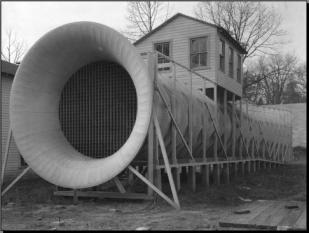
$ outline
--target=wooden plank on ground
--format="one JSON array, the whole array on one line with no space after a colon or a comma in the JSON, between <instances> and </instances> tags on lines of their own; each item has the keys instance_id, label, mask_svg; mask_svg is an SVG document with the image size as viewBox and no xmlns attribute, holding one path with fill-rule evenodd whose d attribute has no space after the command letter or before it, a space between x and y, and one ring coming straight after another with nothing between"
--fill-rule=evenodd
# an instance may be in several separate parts
<instances>
[{"instance_id":1,"label":"wooden plank on ground","mask_svg":"<svg viewBox=\"0 0 309 233\"><path fill-rule=\"evenodd\" d=\"M300 207L296 209L289 209L288 213L284 216L284 217L278 224L279 226L283 226L292 227L294 225L295 225L302 213L305 208L306 203L302 203L298 202L299 203L295 203Z\"/></svg>"},{"instance_id":2,"label":"wooden plank on ground","mask_svg":"<svg viewBox=\"0 0 309 233\"><path fill-rule=\"evenodd\" d=\"M249 221L253 219L266 209L273 203L268 201L260 202L257 201L246 205L243 205L242 208L244 210L250 210L250 213L241 215L232 213L231 215L224 219L219 222L220 227L233 227L248 228L252 228L256 227L255 224L249 224Z\"/></svg>"},{"instance_id":3,"label":"wooden plank on ground","mask_svg":"<svg viewBox=\"0 0 309 233\"><path fill-rule=\"evenodd\" d=\"M102 198L129 199L151 200L154 198L143 193L127 193L129 192L123 193L111 192L93 191L76 191L76 193L78 196L79 197L95 197ZM74 191L55 191L54 194L56 196L70 196L70 197L74 196Z\"/></svg>"},{"instance_id":4,"label":"wooden plank on ground","mask_svg":"<svg viewBox=\"0 0 309 233\"><path fill-rule=\"evenodd\" d=\"M292 228L295 229L307 229L306 220L306 208L304 208L302 213L296 222L293 226Z\"/></svg>"}]
</instances>

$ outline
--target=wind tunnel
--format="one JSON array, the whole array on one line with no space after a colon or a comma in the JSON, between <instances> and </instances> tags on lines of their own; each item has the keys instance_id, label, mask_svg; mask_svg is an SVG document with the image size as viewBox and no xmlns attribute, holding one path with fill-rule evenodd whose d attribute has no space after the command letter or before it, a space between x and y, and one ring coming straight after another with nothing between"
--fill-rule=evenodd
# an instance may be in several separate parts
<instances>
[{"instance_id":1,"label":"wind tunnel","mask_svg":"<svg viewBox=\"0 0 309 233\"><path fill-rule=\"evenodd\" d=\"M38 40L26 55L18 69L12 86L10 104L10 116L12 131L17 145L24 159L34 172L46 180L58 186L69 188L86 188L101 184L111 179L120 173L135 159L148 157L145 152L147 134L151 117L152 107L155 102L158 118L168 151L171 143L169 135L172 124L166 108L156 92L154 96L153 80L149 77L147 67L144 62L129 41L120 34L107 26L90 22L77 22L64 25L51 31ZM212 101L200 93L194 92L191 99L189 90L185 86L178 82L174 91L171 80L158 78L158 83L161 87L163 96L170 102L172 93L176 96L176 120L185 137L188 135L188 112L190 100L193 107L193 153L201 156L202 146L202 118L206 119L208 137L213 135L214 130L205 104L206 100L213 115L215 108ZM219 121L225 121L228 135L231 134L231 123L229 115L225 120L219 113ZM178 155L184 157L186 152L179 138L177 144Z\"/></svg>"}]
</instances>

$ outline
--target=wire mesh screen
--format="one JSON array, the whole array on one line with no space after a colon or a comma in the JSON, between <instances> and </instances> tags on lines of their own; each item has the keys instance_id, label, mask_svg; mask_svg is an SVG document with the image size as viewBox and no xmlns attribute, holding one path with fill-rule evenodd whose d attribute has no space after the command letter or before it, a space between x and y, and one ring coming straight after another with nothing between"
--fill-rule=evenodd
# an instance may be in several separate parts
<instances>
[{"instance_id":1,"label":"wire mesh screen","mask_svg":"<svg viewBox=\"0 0 309 233\"><path fill-rule=\"evenodd\" d=\"M109 156L118 150L125 142L129 136L133 128L135 122L137 107L137 99L134 85L129 75L125 69L116 63L106 62L96 62L87 65L78 70L69 80L66 84L62 92L59 109L59 116L62 130L67 139L76 150L85 155L94 158L101 158Z\"/></svg>"}]
</instances>

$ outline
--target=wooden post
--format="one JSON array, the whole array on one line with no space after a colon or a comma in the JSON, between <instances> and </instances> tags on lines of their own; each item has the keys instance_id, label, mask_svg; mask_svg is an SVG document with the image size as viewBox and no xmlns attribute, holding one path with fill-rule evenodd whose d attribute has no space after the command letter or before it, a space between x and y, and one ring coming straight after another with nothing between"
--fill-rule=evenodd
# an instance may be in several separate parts
<instances>
[{"instance_id":1,"label":"wooden post","mask_svg":"<svg viewBox=\"0 0 309 233\"><path fill-rule=\"evenodd\" d=\"M194 166L189 166L189 180L192 191L195 192L196 190L196 167Z\"/></svg>"},{"instance_id":2,"label":"wooden post","mask_svg":"<svg viewBox=\"0 0 309 233\"><path fill-rule=\"evenodd\" d=\"M156 114L155 110L153 113L153 115L155 128L157 137L159 141L160 146L164 162L170 185L170 186L175 203L179 206L179 201L178 197L177 192L174 181L172 176L170 167L166 150L160 127Z\"/></svg>"},{"instance_id":3,"label":"wooden post","mask_svg":"<svg viewBox=\"0 0 309 233\"><path fill-rule=\"evenodd\" d=\"M233 160L235 160L235 156L236 142L236 121L235 116L236 112L235 107L235 95L236 94L232 93L232 119L231 117L232 121L232 156Z\"/></svg>"},{"instance_id":4,"label":"wooden post","mask_svg":"<svg viewBox=\"0 0 309 233\"><path fill-rule=\"evenodd\" d=\"M248 162L247 160L247 173L250 174L251 168L250 170L251 163L250 159Z\"/></svg>"},{"instance_id":5,"label":"wooden post","mask_svg":"<svg viewBox=\"0 0 309 233\"><path fill-rule=\"evenodd\" d=\"M1 196L2 196L12 187L30 170L30 169L29 165L28 167L24 169L21 173L21 174L18 175L6 188L2 191Z\"/></svg>"},{"instance_id":6,"label":"wooden post","mask_svg":"<svg viewBox=\"0 0 309 233\"><path fill-rule=\"evenodd\" d=\"M151 120L149 125L148 136L148 179L152 184L154 181L154 143L154 130L153 117L151 117ZM148 196L153 196L153 190L152 188L148 186L147 192Z\"/></svg>"},{"instance_id":7,"label":"wooden post","mask_svg":"<svg viewBox=\"0 0 309 233\"><path fill-rule=\"evenodd\" d=\"M214 164L213 167L213 176L214 182L216 185L220 185L220 179L221 173L220 164Z\"/></svg>"},{"instance_id":8,"label":"wooden post","mask_svg":"<svg viewBox=\"0 0 309 233\"><path fill-rule=\"evenodd\" d=\"M245 176L245 162L241 162L240 164L241 168L241 175L244 176Z\"/></svg>"},{"instance_id":9,"label":"wooden post","mask_svg":"<svg viewBox=\"0 0 309 233\"><path fill-rule=\"evenodd\" d=\"M218 121L218 92L217 94L218 90L217 91L218 86L216 85L214 88L214 94L215 110L215 114L214 119L215 123L219 122ZM217 150L218 146L218 138L216 134L214 134L214 142L213 147L214 157L215 161L218 161L218 157L217 153L218 149Z\"/></svg>"},{"instance_id":10,"label":"wooden post","mask_svg":"<svg viewBox=\"0 0 309 233\"><path fill-rule=\"evenodd\" d=\"M193 146L192 138L193 130L193 126L192 122L193 124L192 112L193 110L192 101L193 85L192 74L193 73L189 72L190 76L189 74L190 80L190 93L189 110L189 115L188 113L189 119L189 147L192 154L193 152L192 148Z\"/></svg>"},{"instance_id":11,"label":"wooden post","mask_svg":"<svg viewBox=\"0 0 309 233\"><path fill-rule=\"evenodd\" d=\"M172 126L171 138L172 144L172 164L178 164L177 157L177 146L176 142L177 136L176 127L174 123ZM175 95L176 89L176 67L174 62L173 64L173 83L172 102L172 113L175 119L177 119L176 110L176 99ZM173 169L172 167L172 172L174 180L175 180L177 192L178 191L180 190L180 176L179 169L178 167L174 167Z\"/></svg>"},{"instance_id":12,"label":"wooden post","mask_svg":"<svg viewBox=\"0 0 309 233\"><path fill-rule=\"evenodd\" d=\"M239 102L240 104L240 112L239 125L239 129L241 135L242 129L243 116L242 107L242 99L241 97ZM239 156L241 160L243 157L242 153L243 145L240 141L239 146Z\"/></svg>"},{"instance_id":13,"label":"wooden post","mask_svg":"<svg viewBox=\"0 0 309 233\"><path fill-rule=\"evenodd\" d=\"M222 122L223 126L223 143L225 151L227 151L227 135L226 124L225 120L227 117L227 90L225 89L223 89L223 116L224 121Z\"/></svg>"},{"instance_id":14,"label":"wooden post","mask_svg":"<svg viewBox=\"0 0 309 233\"><path fill-rule=\"evenodd\" d=\"M230 176L229 163L226 163L222 166L224 166L224 175L225 183L228 184L230 183Z\"/></svg>"},{"instance_id":15,"label":"wooden post","mask_svg":"<svg viewBox=\"0 0 309 233\"><path fill-rule=\"evenodd\" d=\"M130 165L128 167L132 172L133 173L145 183L149 186L160 196L176 209L180 209L180 206L178 201L177 203L174 199L175 202L174 202L159 189L151 183L142 175L134 168Z\"/></svg>"},{"instance_id":16,"label":"wooden post","mask_svg":"<svg viewBox=\"0 0 309 233\"><path fill-rule=\"evenodd\" d=\"M235 161L232 165L233 167L233 175L232 175L234 178L238 176L238 165Z\"/></svg>"},{"instance_id":17,"label":"wooden post","mask_svg":"<svg viewBox=\"0 0 309 233\"><path fill-rule=\"evenodd\" d=\"M209 169L210 169L209 165L202 165L202 182L204 186L205 184L207 188L209 185Z\"/></svg>"}]
</instances>

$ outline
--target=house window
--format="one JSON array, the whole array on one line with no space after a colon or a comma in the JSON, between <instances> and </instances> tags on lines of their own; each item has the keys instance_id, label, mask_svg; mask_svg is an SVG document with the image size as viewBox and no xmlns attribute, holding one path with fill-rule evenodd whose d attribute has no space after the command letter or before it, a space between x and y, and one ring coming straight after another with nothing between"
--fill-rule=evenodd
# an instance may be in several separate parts
<instances>
[{"instance_id":1,"label":"house window","mask_svg":"<svg viewBox=\"0 0 309 233\"><path fill-rule=\"evenodd\" d=\"M220 56L219 62L219 66L220 70L224 72L225 70L225 42L222 40L220 40L219 56Z\"/></svg>"},{"instance_id":2,"label":"house window","mask_svg":"<svg viewBox=\"0 0 309 233\"><path fill-rule=\"evenodd\" d=\"M233 59L234 55L233 50L230 46L229 48L229 75L232 79L233 77Z\"/></svg>"},{"instance_id":3,"label":"house window","mask_svg":"<svg viewBox=\"0 0 309 233\"><path fill-rule=\"evenodd\" d=\"M170 42L159 42L161 43L156 43L154 44L155 50L167 56L170 56ZM159 54L158 55L158 64L169 63L170 61Z\"/></svg>"},{"instance_id":4,"label":"house window","mask_svg":"<svg viewBox=\"0 0 309 233\"><path fill-rule=\"evenodd\" d=\"M193 68L203 67L205 68L208 64L207 57L208 53L207 42L207 37L201 37L199 38L195 38L191 39L190 44L190 67Z\"/></svg>"},{"instance_id":5,"label":"house window","mask_svg":"<svg viewBox=\"0 0 309 233\"><path fill-rule=\"evenodd\" d=\"M206 96L213 100L214 100L214 88L206 88Z\"/></svg>"},{"instance_id":6,"label":"house window","mask_svg":"<svg viewBox=\"0 0 309 233\"><path fill-rule=\"evenodd\" d=\"M241 56L240 55L236 56L238 57L237 70L237 80L240 84L241 82Z\"/></svg>"}]
</instances>

